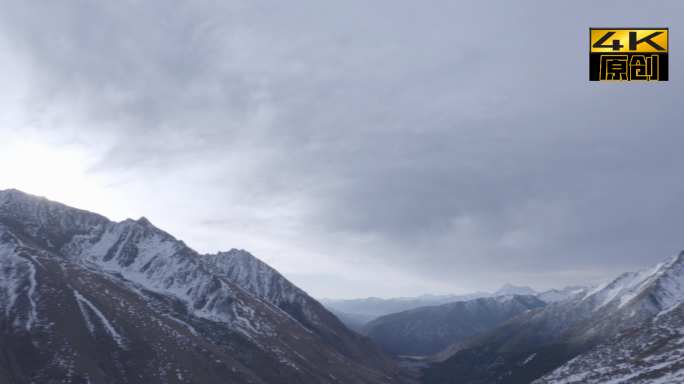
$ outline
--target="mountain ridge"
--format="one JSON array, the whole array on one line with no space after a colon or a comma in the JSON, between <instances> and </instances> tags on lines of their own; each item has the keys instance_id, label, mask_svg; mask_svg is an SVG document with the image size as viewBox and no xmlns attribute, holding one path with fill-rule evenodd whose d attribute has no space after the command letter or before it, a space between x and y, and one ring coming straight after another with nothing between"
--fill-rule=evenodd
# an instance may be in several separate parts
<instances>
[{"instance_id":1,"label":"mountain ridge","mask_svg":"<svg viewBox=\"0 0 684 384\"><path fill-rule=\"evenodd\" d=\"M0 315L0 343L4 354L0 359L0 377L8 382L25 383L53 378L70 382L215 382L228 379L234 382L276 383L287 382L312 383L361 380L365 382L382 383L390 380L408 383L415 381L399 371L391 356L370 340L348 329L318 303L286 280L280 280L281 288L293 295L270 296L262 295L244 282L230 277L234 273L248 273L248 263L237 263L227 269L196 252L169 234L155 227L145 218L112 222L103 216L14 190L0 192L0 299L5 309ZM180 371L176 372L167 367L176 366Z\"/></svg>"},{"instance_id":2,"label":"mountain ridge","mask_svg":"<svg viewBox=\"0 0 684 384\"><path fill-rule=\"evenodd\" d=\"M679 302L642 323L624 330L597 347L569 361L557 369L534 382L534 384L597 384L605 381L642 383L655 382L662 384L678 384L684 382L684 302Z\"/></svg>"},{"instance_id":3,"label":"mountain ridge","mask_svg":"<svg viewBox=\"0 0 684 384\"><path fill-rule=\"evenodd\" d=\"M635 326L672 305L684 300L684 254L680 253L662 262L635 272L624 273L612 281L590 289L585 289L580 293L542 308L526 312L483 334L462 342L454 344L441 353L440 362L425 370L426 383L465 383L469 380L482 380L493 383L519 383L533 381L596 346L625 329ZM455 372L468 372L457 379L452 379Z\"/></svg>"}]
</instances>

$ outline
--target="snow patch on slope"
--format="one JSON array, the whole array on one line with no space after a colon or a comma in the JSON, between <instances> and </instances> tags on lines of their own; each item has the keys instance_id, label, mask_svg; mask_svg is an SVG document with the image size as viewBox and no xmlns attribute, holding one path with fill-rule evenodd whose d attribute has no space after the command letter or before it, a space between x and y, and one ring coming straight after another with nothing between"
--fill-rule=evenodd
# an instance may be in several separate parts
<instances>
[{"instance_id":1,"label":"snow patch on slope","mask_svg":"<svg viewBox=\"0 0 684 384\"><path fill-rule=\"evenodd\" d=\"M101 311L96 308L93 304L82 296L77 290L73 290L74 294L87 325L92 335L95 336L95 327L90 319L84 306L86 306L92 310L97 316L101 321L103 325L108 332L115 340L120 347L124 347L122 342L122 338L116 331L107 318L103 315Z\"/></svg>"},{"instance_id":2,"label":"snow patch on slope","mask_svg":"<svg viewBox=\"0 0 684 384\"><path fill-rule=\"evenodd\" d=\"M0 252L3 256L0 260L0 304L4 309L5 315L14 327L21 328L30 331L32 327L37 321L36 290L37 286L36 277L36 269L32 262L25 258L20 256L18 252L17 240L6 231L7 228L0 224Z\"/></svg>"},{"instance_id":3,"label":"snow patch on slope","mask_svg":"<svg viewBox=\"0 0 684 384\"><path fill-rule=\"evenodd\" d=\"M217 268L221 273L249 292L281 309L294 307L301 308L301 312L309 323L321 324L322 321L310 306L313 301L305 292L293 284L278 272L248 252L241 250L233 249L228 252L220 252L214 255L204 255L203 258ZM283 311L287 316L292 317L288 311Z\"/></svg>"},{"instance_id":4,"label":"snow patch on slope","mask_svg":"<svg viewBox=\"0 0 684 384\"><path fill-rule=\"evenodd\" d=\"M653 280L661 276L678 260L678 256L674 256L664 262L655 265L641 270L634 274L633 280L620 291L620 293L628 291L620 297L620 303L618 307L622 307L638 296L643 289L644 286L648 284Z\"/></svg>"},{"instance_id":5,"label":"snow patch on slope","mask_svg":"<svg viewBox=\"0 0 684 384\"><path fill-rule=\"evenodd\" d=\"M29 270L29 277L30 287L28 291L28 297L31 308L28 319L26 325L26 330L30 331L32 324L36 321L37 317L36 303L33 297L35 293L36 288L37 284L35 276L36 274L36 269L34 265L30 262L28 262Z\"/></svg>"}]
</instances>

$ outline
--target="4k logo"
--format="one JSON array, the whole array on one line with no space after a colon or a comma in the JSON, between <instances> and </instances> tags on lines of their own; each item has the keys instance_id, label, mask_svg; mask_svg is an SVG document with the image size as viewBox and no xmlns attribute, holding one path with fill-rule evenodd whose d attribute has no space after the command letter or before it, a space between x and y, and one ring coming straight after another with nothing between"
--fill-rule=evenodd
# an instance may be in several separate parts
<instances>
[{"instance_id":1,"label":"4k logo","mask_svg":"<svg viewBox=\"0 0 684 384\"><path fill-rule=\"evenodd\" d=\"M668 50L669 28L590 28L590 80L595 81L668 81Z\"/></svg>"}]
</instances>

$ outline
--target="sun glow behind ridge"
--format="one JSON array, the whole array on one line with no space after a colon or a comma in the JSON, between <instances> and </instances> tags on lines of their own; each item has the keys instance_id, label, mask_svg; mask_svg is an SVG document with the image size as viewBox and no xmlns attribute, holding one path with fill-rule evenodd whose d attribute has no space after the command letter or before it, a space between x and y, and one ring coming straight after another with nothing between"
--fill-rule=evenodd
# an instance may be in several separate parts
<instances>
[{"instance_id":1,"label":"sun glow behind ridge","mask_svg":"<svg viewBox=\"0 0 684 384\"><path fill-rule=\"evenodd\" d=\"M15 188L31 194L42 196L82 209L106 209L101 206L99 196L102 189L94 183L91 176L86 175L89 159L85 152L75 148L65 147L59 148L31 138L23 138L15 136L10 138L5 137L0 144L0 189ZM25 131L17 131L18 134Z\"/></svg>"}]
</instances>

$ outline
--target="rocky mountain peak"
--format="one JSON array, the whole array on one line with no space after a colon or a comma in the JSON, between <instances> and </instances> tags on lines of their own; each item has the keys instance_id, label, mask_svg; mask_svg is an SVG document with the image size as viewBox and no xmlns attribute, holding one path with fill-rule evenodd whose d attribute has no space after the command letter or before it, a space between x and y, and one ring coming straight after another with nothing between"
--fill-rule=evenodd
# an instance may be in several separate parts
<instances>
[{"instance_id":1,"label":"rocky mountain peak","mask_svg":"<svg viewBox=\"0 0 684 384\"><path fill-rule=\"evenodd\" d=\"M336 323L338 319L334 319L327 315L327 311L322 311L322 305L288 280L277 271L245 250L231 249L230 251L204 255L203 258L220 270L225 275L251 293L266 300L285 311L309 328L314 324L319 324L332 321Z\"/></svg>"},{"instance_id":2,"label":"rocky mountain peak","mask_svg":"<svg viewBox=\"0 0 684 384\"><path fill-rule=\"evenodd\" d=\"M174 382L178 372L168 372L167 366L178 367L189 382L279 383L293 380L303 383L353 382L384 383L393 377L399 382L412 382L394 376L397 371L391 356L370 340L348 329L331 313L276 271L247 252L235 250L212 257L202 256L171 235L155 227L145 218L113 222L103 216L14 190L0 191L0 305L3 309L0 326L0 382L27 383L56 378L60 382L127 382L131 383Z\"/></svg>"},{"instance_id":3,"label":"rocky mountain peak","mask_svg":"<svg viewBox=\"0 0 684 384\"><path fill-rule=\"evenodd\" d=\"M137 223L144 226L152 226L152 224L147 218L143 216L137 220Z\"/></svg>"}]
</instances>

